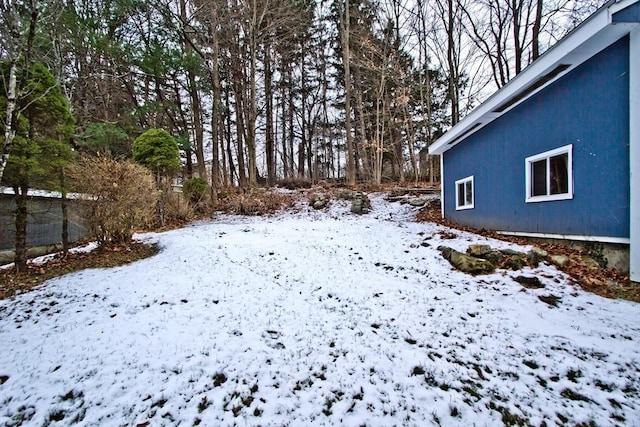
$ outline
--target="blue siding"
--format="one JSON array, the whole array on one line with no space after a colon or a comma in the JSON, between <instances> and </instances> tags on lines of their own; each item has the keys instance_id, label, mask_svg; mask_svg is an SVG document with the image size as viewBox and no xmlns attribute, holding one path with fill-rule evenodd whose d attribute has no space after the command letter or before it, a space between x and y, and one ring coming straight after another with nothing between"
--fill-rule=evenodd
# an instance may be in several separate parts
<instances>
[{"instance_id":1,"label":"blue siding","mask_svg":"<svg viewBox=\"0 0 640 427\"><path fill-rule=\"evenodd\" d=\"M630 237L629 214L629 38L625 37L449 150L444 154L445 216L455 222L479 228L509 231L617 237ZM574 198L570 200L530 203L525 203L525 158L573 143ZM474 174L475 194L475 209L456 212L454 181Z\"/></svg>"},{"instance_id":2,"label":"blue siding","mask_svg":"<svg viewBox=\"0 0 640 427\"><path fill-rule=\"evenodd\" d=\"M631 22L640 22L640 3L636 3L612 15L612 22L616 23Z\"/></svg>"}]
</instances>

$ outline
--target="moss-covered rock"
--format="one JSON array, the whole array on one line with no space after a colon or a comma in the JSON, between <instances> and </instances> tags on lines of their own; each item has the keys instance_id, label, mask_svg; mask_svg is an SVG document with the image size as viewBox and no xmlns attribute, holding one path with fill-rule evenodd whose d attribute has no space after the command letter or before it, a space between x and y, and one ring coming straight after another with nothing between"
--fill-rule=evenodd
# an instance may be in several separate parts
<instances>
[{"instance_id":1,"label":"moss-covered rock","mask_svg":"<svg viewBox=\"0 0 640 427\"><path fill-rule=\"evenodd\" d=\"M443 257L449 261L452 266L458 270L466 273L475 275L478 274L489 274L495 272L495 265L484 259L475 257L465 254L444 246L440 246L439 249L443 255Z\"/></svg>"},{"instance_id":2,"label":"moss-covered rock","mask_svg":"<svg viewBox=\"0 0 640 427\"><path fill-rule=\"evenodd\" d=\"M492 250L491 246L487 245L474 244L469 246L467 250L467 254L471 256L476 257L482 258L492 252Z\"/></svg>"}]
</instances>

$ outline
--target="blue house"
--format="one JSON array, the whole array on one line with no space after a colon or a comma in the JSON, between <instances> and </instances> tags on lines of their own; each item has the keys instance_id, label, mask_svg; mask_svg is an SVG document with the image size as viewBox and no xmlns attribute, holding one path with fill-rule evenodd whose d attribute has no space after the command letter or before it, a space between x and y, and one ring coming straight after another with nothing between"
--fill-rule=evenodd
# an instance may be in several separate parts
<instances>
[{"instance_id":1,"label":"blue house","mask_svg":"<svg viewBox=\"0 0 640 427\"><path fill-rule=\"evenodd\" d=\"M522 236L629 245L630 278L640 283L640 0L612 0L594 14L453 127L429 148L429 153L441 155L442 215L456 223Z\"/></svg>"}]
</instances>

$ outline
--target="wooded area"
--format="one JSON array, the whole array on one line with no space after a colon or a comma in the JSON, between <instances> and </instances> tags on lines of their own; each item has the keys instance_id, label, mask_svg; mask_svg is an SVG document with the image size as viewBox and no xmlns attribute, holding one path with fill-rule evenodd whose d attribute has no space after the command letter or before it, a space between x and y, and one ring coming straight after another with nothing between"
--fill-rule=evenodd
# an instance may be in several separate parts
<instances>
[{"instance_id":1,"label":"wooded area","mask_svg":"<svg viewBox=\"0 0 640 427\"><path fill-rule=\"evenodd\" d=\"M148 128L162 128L179 140L185 178L195 175L206 178L212 187L272 185L279 179L345 179L349 183L437 179L436 163L427 159L425 148L495 88L502 86L603 1L576 2L568 0L378 0L315 1L309 0L119 0L37 1L1 0L2 117L3 148L0 175L4 174L9 157L19 144L21 120L36 101L33 95L50 97L53 87L42 87L34 92L34 67L46 67L75 120L73 131L55 136L80 152L130 158L132 141ZM32 133L47 133L35 123L30 123ZM48 112L38 111L44 122Z\"/></svg>"}]
</instances>

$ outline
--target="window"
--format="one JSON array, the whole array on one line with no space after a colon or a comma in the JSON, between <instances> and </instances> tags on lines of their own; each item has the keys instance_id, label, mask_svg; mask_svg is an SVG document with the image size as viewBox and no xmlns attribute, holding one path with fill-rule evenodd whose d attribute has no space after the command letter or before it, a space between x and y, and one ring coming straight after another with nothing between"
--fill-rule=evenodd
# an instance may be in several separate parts
<instances>
[{"instance_id":1,"label":"window","mask_svg":"<svg viewBox=\"0 0 640 427\"><path fill-rule=\"evenodd\" d=\"M550 151L526 158L525 162L526 184L526 202L535 202L573 199L572 150L572 145L568 145Z\"/></svg>"},{"instance_id":2,"label":"window","mask_svg":"<svg viewBox=\"0 0 640 427\"><path fill-rule=\"evenodd\" d=\"M456 210L461 210L470 209L474 208L474 180L473 176L465 178L455 182L456 192Z\"/></svg>"}]
</instances>

